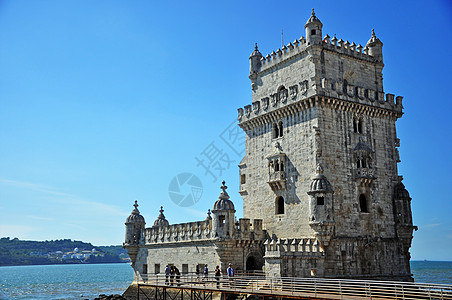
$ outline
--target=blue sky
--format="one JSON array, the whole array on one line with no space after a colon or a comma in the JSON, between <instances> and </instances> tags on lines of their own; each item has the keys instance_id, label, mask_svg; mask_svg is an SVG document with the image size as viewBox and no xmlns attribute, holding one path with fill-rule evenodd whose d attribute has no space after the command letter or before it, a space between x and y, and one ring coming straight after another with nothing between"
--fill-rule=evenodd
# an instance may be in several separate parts
<instances>
[{"instance_id":1,"label":"blue sky","mask_svg":"<svg viewBox=\"0 0 452 300\"><path fill-rule=\"evenodd\" d=\"M0 235L37 240L68 238L92 242L97 245L122 244L125 221L135 199L149 226L156 219L160 205L164 206L166 217L172 224L203 219L220 192L221 180L225 179L240 218L242 201L238 193L238 163L242 157L224 131L233 128L238 108L251 103L248 59L256 41L264 55L280 47L282 28L286 44L304 34L304 26L313 6L324 25L323 33L364 45L370 37L372 27L384 44L384 90L404 97L405 114L398 122L398 135L401 140L399 170L411 195L414 223L420 227L413 240L412 259L452 260L452 196L446 187L452 182L450 104L452 7L449 1L382 1L378 2L354 1L286 1L283 5L273 1L4 1L0 1ZM170 182L177 175L185 172L194 174L203 182L202 197L193 206L181 207L171 201L168 192ZM209 174L195 161L214 146L223 157L222 170L215 169Z\"/></svg>"}]
</instances>

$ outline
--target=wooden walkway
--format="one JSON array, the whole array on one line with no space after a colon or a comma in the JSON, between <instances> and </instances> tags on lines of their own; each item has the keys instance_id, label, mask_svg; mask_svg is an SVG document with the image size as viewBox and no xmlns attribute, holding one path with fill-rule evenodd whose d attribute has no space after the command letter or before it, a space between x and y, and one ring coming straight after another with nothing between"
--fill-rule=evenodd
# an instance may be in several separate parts
<instances>
[{"instance_id":1,"label":"wooden walkway","mask_svg":"<svg viewBox=\"0 0 452 300\"><path fill-rule=\"evenodd\" d=\"M213 292L221 292L225 294L236 294L245 299L253 296L264 299L269 297L276 298L315 299L393 299L397 300L432 299L452 299L452 285L382 281L356 280L311 278L302 278L286 277L276 278L260 276L236 276L231 278L223 277L218 279L212 276L207 278L201 275L197 276L193 274L181 275L178 281L174 278L173 283L168 277L168 283L164 275L149 276L138 281L138 289L146 287L154 288L156 294L151 297L156 300L169 300L184 299L184 290L187 299L189 296L191 300L210 300ZM173 294L181 292L182 298L175 298ZM145 294L139 299L152 299ZM173 296L167 297L169 291Z\"/></svg>"}]
</instances>

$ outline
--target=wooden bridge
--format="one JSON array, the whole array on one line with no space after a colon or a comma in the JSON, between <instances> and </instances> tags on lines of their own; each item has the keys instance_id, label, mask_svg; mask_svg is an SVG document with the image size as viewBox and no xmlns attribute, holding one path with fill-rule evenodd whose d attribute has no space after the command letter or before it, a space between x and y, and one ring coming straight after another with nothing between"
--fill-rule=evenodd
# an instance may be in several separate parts
<instances>
[{"instance_id":1,"label":"wooden bridge","mask_svg":"<svg viewBox=\"0 0 452 300\"><path fill-rule=\"evenodd\" d=\"M182 275L178 278L168 278L159 274L154 276L150 275L137 282L137 299L170 300L213 300L214 296L221 294L223 299L246 299L250 298L259 299L271 298L316 299L394 299L398 300L425 299L452 299L452 285L384 281L382 281L311 278L277 277L251 276L217 277L192 274Z\"/></svg>"}]
</instances>

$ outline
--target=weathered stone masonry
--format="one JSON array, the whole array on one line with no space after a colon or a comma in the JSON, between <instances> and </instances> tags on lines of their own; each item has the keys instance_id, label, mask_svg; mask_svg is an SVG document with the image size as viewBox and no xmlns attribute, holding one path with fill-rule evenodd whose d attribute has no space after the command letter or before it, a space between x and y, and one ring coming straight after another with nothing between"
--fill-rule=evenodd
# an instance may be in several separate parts
<instances>
[{"instance_id":1,"label":"weathered stone masonry","mask_svg":"<svg viewBox=\"0 0 452 300\"><path fill-rule=\"evenodd\" d=\"M356 278L392 280L412 280L409 263L413 226L411 214L411 199L403 184L397 169L400 142L396 133L396 121L403 115L402 97L384 93L382 76L383 64L382 43L373 32L365 47L322 34L323 25L313 12L305 26L306 35L264 57L256 46L250 57L250 77L253 96L251 104L238 109L239 126L246 132L246 154L239 166L240 194L243 199L244 218L236 222L234 205L229 199L224 184L219 198L205 221L182 224L170 225L163 215L163 210L152 228L145 228L144 219L135 208L126 223L126 247L133 263L136 279L140 278L144 270L148 273L163 272L165 264L174 264L188 272L194 272L197 264L220 265L224 272L228 263L233 263L237 270L263 269L267 275L278 276Z\"/></svg>"}]
</instances>

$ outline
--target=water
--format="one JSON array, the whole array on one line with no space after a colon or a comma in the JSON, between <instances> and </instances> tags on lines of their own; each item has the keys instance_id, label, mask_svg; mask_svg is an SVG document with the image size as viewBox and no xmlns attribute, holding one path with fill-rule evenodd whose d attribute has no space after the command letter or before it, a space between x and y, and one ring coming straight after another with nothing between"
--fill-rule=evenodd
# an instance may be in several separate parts
<instances>
[{"instance_id":1,"label":"water","mask_svg":"<svg viewBox=\"0 0 452 300\"><path fill-rule=\"evenodd\" d=\"M132 268L129 264L121 263L116 264L87 264L53 265L27 266L12 266L0 267L0 299L92 299L96 297L100 294L122 294L127 288L133 280Z\"/></svg>"},{"instance_id":2,"label":"water","mask_svg":"<svg viewBox=\"0 0 452 300\"><path fill-rule=\"evenodd\" d=\"M414 276L415 282L428 283L445 284L452 285L452 262L436 261L411 261L411 271Z\"/></svg>"},{"instance_id":3,"label":"water","mask_svg":"<svg viewBox=\"0 0 452 300\"><path fill-rule=\"evenodd\" d=\"M92 299L96 297L100 294L122 294L127 288L133 280L132 269L129 264L78 264L74 265L55 265L33 266L22 266L0 267L0 299ZM452 262L418 261L411 261L412 272L416 282L447 284L452 285Z\"/></svg>"}]
</instances>

